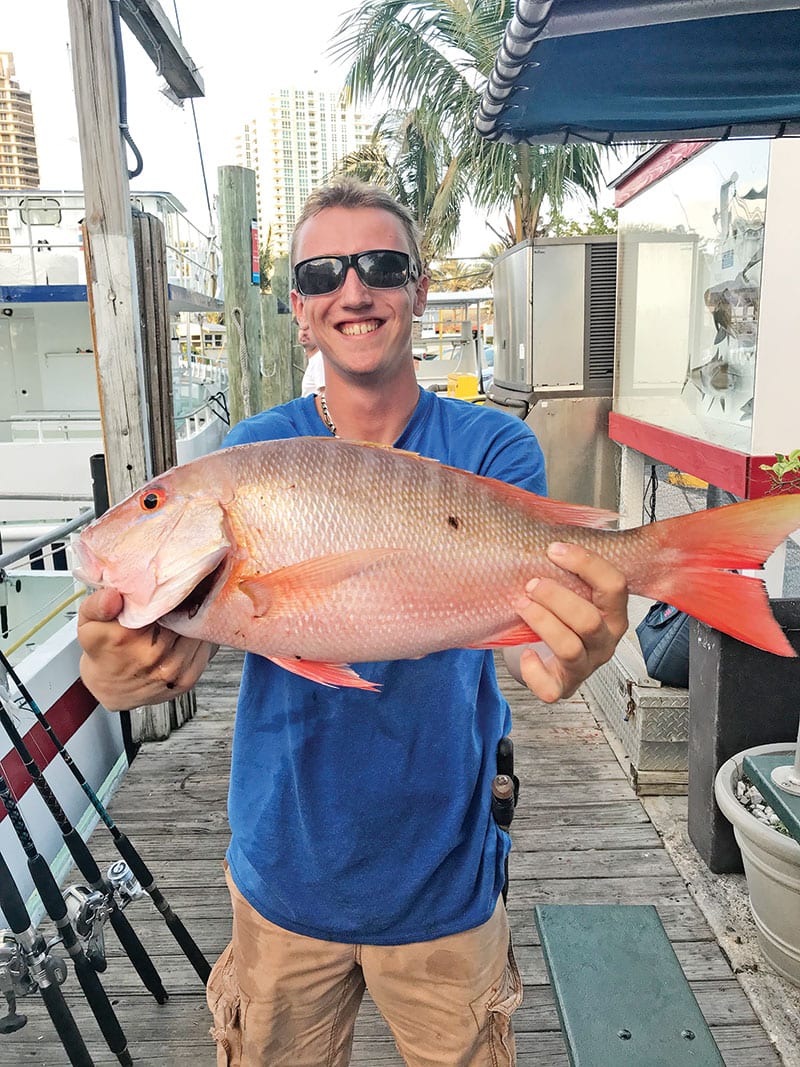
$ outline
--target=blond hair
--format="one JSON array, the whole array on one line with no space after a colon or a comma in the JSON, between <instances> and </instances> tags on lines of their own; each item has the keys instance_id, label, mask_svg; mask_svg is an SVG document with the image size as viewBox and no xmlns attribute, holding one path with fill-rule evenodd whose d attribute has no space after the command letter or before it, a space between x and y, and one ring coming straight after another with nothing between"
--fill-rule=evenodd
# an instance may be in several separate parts
<instances>
[{"instance_id":1,"label":"blond hair","mask_svg":"<svg viewBox=\"0 0 800 1067\"><path fill-rule=\"evenodd\" d=\"M350 209L373 208L386 211L398 218L408 239L411 257L419 273L423 274L423 265L420 247L421 241L421 230L409 209L400 203L384 188L350 177L342 177L325 186L318 188L310 194L296 223L292 236L290 250L290 263L292 270L296 263L296 249L300 230L306 222L328 208L341 207Z\"/></svg>"}]
</instances>

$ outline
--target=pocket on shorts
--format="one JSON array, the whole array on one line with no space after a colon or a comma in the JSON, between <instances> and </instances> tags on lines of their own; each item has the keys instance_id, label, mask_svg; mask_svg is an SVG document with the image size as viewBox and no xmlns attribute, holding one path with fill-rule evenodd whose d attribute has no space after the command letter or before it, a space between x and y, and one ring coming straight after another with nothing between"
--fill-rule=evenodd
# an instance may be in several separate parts
<instances>
[{"instance_id":1,"label":"pocket on shorts","mask_svg":"<svg viewBox=\"0 0 800 1067\"><path fill-rule=\"evenodd\" d=\"M472 1002L471 1007L480 1030L485 1030L492 1055L492 1063L500 1067L513 1067L516 1061L515 1054L515 1044L511 1021L512 1015L522 1002L523 996L522 982L514 956L513 948L509 939L507 963L501 976L479 997Z\"/></svg>"},{"instance_id":2,"label":"pocket on shorts","mask_svg":"<svg viewBox=\"0 0 800 1067\"><path fill-rule=\"evenodd\" d=\"M229 944L213 966L207 984L206 995L207 1003L213 1018L213 1024L209 1031L217 1046L217 1067L240 1067L242 1056L242 1035L244 1008L237 978L232 944Z\"/></svg>"}]
</instances>

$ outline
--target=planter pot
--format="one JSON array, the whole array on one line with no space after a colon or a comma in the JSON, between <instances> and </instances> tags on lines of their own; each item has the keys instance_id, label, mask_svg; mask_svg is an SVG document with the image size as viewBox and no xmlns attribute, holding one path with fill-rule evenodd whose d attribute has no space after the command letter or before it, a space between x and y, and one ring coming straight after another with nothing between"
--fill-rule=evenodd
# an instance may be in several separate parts
<instances>
[{"instance_id":1,"label":"planter pot","mask_svg":"<svg viewBox=\"0 0 800 1067\"><path fill-rule=\"evenodd\" d=\"M740 778L744 756L770 752L786 752L790 764L794 758L794 747L783 743L753 747L737 754L720 767L715 780L715 796L720 809L733 826L734 834L741 851L748 887L751 911L755 922L759 942L765 957L776 972L800 987L800 844L753 817L736 799L735 788Z\"/></svg>"}]
</instances>

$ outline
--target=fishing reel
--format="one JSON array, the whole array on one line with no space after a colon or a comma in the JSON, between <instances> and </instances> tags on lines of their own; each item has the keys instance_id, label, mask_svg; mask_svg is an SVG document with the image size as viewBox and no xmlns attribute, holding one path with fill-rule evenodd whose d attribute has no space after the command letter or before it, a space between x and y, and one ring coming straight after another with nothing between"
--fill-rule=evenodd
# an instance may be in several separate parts
<instances>
[{"instance_id":1,"label":"fishing reel","mask_svg":"<svg viewBox=\"0 0 800 1067\"><path fill-rule=\"evenodd\" d=\"M109 867L107 873L107 879L110 883L119 900L120 907L124 908L129 904L146 895L146 893L126 862L122 860L118 860Z\"/></svg>"},{"instance_id":2,"label":"fishing reel","mask_svg":"<svg viewBox=\"0 0 800 1067\"><path fill-rule=\"evenodd\" d=\"M107 966L103 928L110 915L112 906L106 894L99 890L91 890L82 885L73 885L64 890L63 897L67 907L67 912L70 922L83 945L85 953L96 972L104 972Z\"/></svg>"},{"instance_id":3,"label":"fishing reel","mask_svg":"<svg viewBox=\"0 0 800 1067\"><path fill-rule=\"evenodd\" d=\"M0 1017L0 1034L9 1034L21 1029L27 1022L27 1017L16 1012L17 998L25 997L36 991L41 980L49 984L62 985L67 977L67 967L60 957L48 953L40 967L39 981L30 967L24 950L12 932L7 930L0 930L0 991L6 999L8 1010L5 1016Z\"/></svg>"}]
</instances>

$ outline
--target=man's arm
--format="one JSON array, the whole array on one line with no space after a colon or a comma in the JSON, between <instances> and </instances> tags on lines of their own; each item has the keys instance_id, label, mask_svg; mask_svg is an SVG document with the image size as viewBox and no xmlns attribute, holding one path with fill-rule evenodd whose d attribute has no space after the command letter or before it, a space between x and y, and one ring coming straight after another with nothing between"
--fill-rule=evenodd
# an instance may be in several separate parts
<instances>
[{"instance_id":1,"label":"man's arm","mask_svg":"<svg viewBox=\"0 0 800 1067\"><path fill-rule=\"evenodd\" d=\"M531 581L516 607L521 616L548 648L533 645L513 647L505 651L505 661L512 675L547 704L572 695L583 681L598 667L609 660L628 627L627 609L628 593L625 575L604 558L578 545L553 543L547 551L552 562L581 578L592 590L592 600L588 601L551 579L544 578Z\"/></svg>"},{"instance_id":2,"label":"man's arm","mask_svg":"<svg viewBox=\"0 0 800 1067\"><path fill-rule=\"evenodd\" d=\"M192 689L217 647L207 642L178 635L156 623L140 629L125 629L116 620L123 606L122 595L111 589L103 589L88 596L81 604L78 619L78 638L83 650L80 665L81 676L86 686L102 705L111 710L120 710L167 701Z\"/></svg>"}]
</instances>

